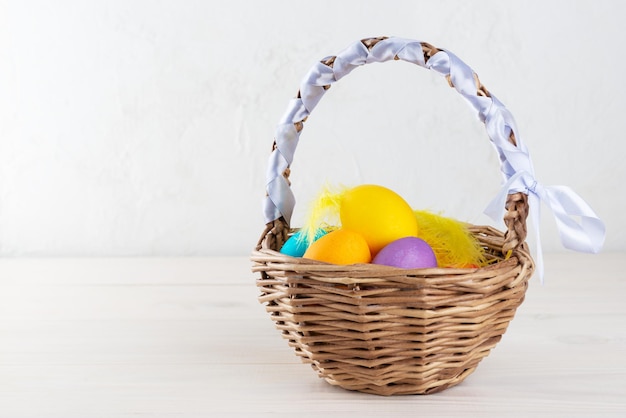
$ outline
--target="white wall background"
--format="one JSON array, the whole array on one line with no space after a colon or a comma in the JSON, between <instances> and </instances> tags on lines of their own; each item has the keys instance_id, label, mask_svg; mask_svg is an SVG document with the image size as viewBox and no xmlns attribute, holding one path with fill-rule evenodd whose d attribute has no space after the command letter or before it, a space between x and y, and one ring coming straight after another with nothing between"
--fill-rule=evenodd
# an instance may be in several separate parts
<instances>
[{"instance_id":1,"label":"white wall background","mask_svg":"<svg viewBox=\"0 0 626 418\"><path fill-rule=\"evenodd\" d=\"M312 63L366 36L392 35L422 40L452 51L479 73L482 82L512 111L534 159L538 179L545 184L568 184L588 201L607 224L606 251L626 250L625 141L626 100L623 80L626 69L624 47L626 12L625 2L592 0L438 1L297 1L291 0L214 2L181 0L22 1L0 1L0 256L131 255L248 255L262 229L261 205L266 163L276 123ZM497 160L479 121L466 103L435 74L406 63L386 63L360 68L331 89L306 125L292 170L293 188L297 198L296 223L303 218L306 205L325 181L335 184L381 183L398 191L415 207L435 209L474 223L490 222L481 212L501 183ZM545 250L561 250L554 224L545 208L542 235Z\"/></svg>"}]
</instances>

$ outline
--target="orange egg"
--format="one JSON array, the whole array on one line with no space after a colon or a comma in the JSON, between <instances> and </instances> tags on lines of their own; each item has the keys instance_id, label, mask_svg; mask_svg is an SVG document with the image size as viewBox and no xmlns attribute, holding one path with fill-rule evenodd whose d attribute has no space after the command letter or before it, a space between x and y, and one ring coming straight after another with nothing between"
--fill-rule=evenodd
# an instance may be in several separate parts
<instances>
[{"instance_id":1,"label":"orange egg","mask_svg":"<svg viewBox=\"0 0 626 418\"><path fill-rule=\"evenodd\" d=\"M346 265L360 263L369 263L371 260L371 254L367 243L363 236L356 232L343 228L341 228L328 233L311 244L302 257L339 265Z\"/></svg>"},{"instance_id":2,"label":"orange egg","mask_svg":"<svg viewBox=\"0 0 626 418\"><path fill-rule=\"evenodd\" d=\"M342 227L355 231L362 235L368 243L372 255L376 255L384 246L398 239L411 236L417 236L418 230L417 220L410 205L397 193L383 186L365 184L349 190L343 195L340 205L340 216Z\"/></svg>"}]
</instances>

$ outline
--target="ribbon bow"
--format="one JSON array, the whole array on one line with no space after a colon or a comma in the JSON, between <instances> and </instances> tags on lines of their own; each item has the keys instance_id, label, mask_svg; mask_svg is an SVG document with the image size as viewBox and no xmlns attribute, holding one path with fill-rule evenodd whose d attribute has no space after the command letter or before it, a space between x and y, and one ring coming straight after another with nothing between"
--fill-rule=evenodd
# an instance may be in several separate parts
<instances>
[{"instance_id":1,"label":"ribbon bow","mask_svg":"<svg viewBox=\"0 0 626 418\"><path fill-rule=\"evenodd\" d=\"M540 214L540 203L542 202L549 206L555 218L561 242L564 247L578 252L595 253L599 252L603 246L605 235L605 226L587 203L568 186L545 186L537 182L531 171L524 169L510 175L500 191L487 207L484 212L494 219L502 219L507 195L516 192L523 192L529 196L529 208L532 222L535 229L537 270L541 281L543 284L544 269L539 230ZM506 146L502 154L510 164L502 164L514 170L514 165L524 165L532 170L527 152L517 150L513 155L506 152L511 149Z\"/></svg>"}]
</instances>

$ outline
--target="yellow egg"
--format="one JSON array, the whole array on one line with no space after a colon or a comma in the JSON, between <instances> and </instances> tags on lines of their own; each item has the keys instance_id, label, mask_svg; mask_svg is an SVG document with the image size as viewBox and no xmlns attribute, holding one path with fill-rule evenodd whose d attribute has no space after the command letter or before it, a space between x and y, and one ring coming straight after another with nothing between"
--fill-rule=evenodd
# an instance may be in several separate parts
<instances>
[{"instance_id":1,"label":"yellow egg","mask_svg":"<svg viewBox=\"0 0 626 418\"><path fill-rule=\"evenodd\" d=\"M418 224L412 209L408 203L397 193L385 187L377 185L360 185L349 190L344 194L340 203L340 216L342 227L355 231L362 235L368 243L372 256L386 245L398 239L410 236L417 236L418 230Z\"/></svg>"},{"instance_id":2,"label":"yellow egg","mask_svg":"<svg viewBox=\"0 0 626 418\"><path fill-rule=\"evenodd\" d=\"M341 228L330 232L312 243L308 248L303 256L305 258L341 265L346 265L360 263L368 263L372 260L368 244L361 235L348 229Z\"/></svg>"}]
</instances>

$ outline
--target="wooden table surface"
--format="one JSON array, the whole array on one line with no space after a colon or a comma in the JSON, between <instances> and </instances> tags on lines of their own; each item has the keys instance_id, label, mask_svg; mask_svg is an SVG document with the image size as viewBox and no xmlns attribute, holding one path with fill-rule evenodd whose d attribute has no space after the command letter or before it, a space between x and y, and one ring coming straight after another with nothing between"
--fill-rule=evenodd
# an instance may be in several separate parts
<instances>
[{"instance_id":1,"label":"wooden table surface","mask_svg":"<svg viewBox=\"0 0 626 418\"><path fill-rule=\"evenodd\" d=\"M258 294L247 257L217 258L158 258L0 259L0 418L176 417L336 417L538 417L626 417L626 273L622 268L626 254L545 254L545 285L534 276L525 301L500 343L462 384L434 395L385 397L351 392L328 385L294 355L256 299Z\"/></svg>"}]
</instances>

